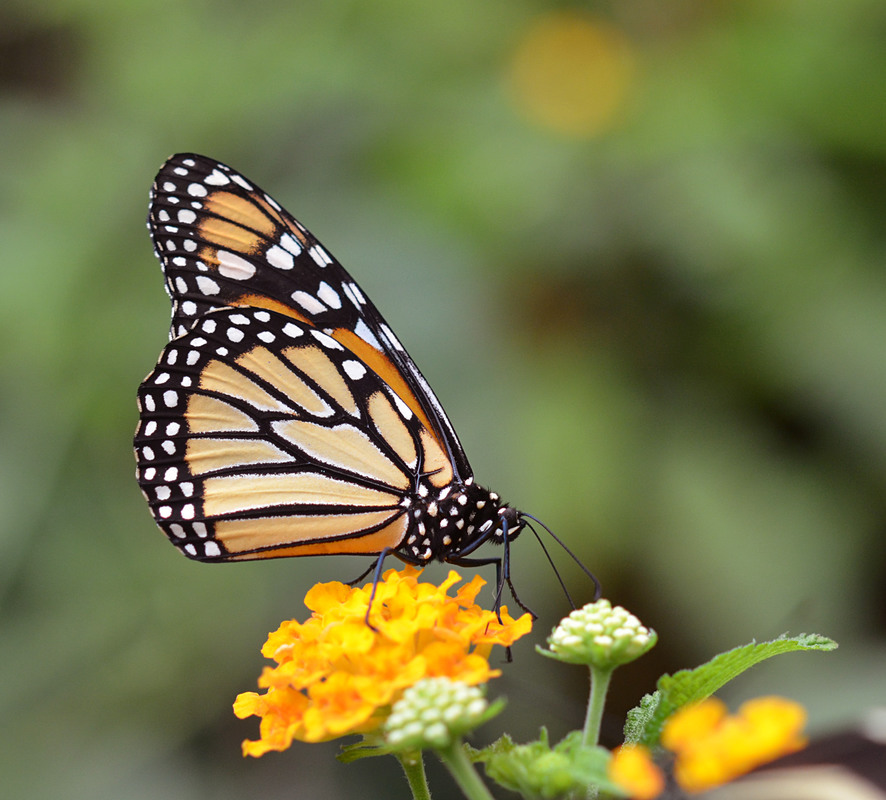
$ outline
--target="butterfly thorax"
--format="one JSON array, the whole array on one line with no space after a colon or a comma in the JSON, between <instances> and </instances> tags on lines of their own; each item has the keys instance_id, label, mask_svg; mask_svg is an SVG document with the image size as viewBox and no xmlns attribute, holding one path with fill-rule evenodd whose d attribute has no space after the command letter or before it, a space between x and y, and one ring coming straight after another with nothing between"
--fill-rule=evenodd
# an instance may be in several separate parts
<instances>
[{"instance_id":1,"label":"butterfly thorax","mask_svg":"<svg viewBox=\"0 0 886 800\"><path fill-rule=\"evenodd\" d=\"M505 526L510 540L521 531L523 524L517 511L503 502L498 494L474 483L472 477L461 483L453 482L439 490L423 480L419 482L417 490L408 502L409 526L400 550L410 560L425 564L432 560L451 561L467 551L472 552L476 543L490 541L502 544Z\"/></svg>"}]
</instances>

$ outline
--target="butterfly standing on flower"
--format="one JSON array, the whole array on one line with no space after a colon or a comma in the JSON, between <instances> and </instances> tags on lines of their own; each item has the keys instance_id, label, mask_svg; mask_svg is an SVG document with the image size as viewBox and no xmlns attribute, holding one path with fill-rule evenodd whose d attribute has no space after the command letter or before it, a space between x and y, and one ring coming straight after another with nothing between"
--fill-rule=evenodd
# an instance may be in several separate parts
<instances>
[{"instance_id":1,"label":"butterfly standing on flower","mask_svg":"<svg viewBox=\"0 0 886 800\"><path fill-rule=\"evenodd\" d=\"M311 234L266 193L224 164L195 154L179 154L164 163L152 188L148 226L173 305L170 341L137 393L141 419L134 439L138 481L159 526L187 557L212 562L324 554L362 554L383 557L392 552L406 562L422 565L434 560L467 565L494 563L505 568L500 581L508 579L507 545L525 526L522 514L476 483L466 455L438 399L384 319L345 270ZM505 543L504 558L472 559L469 555L485 542Z\"/></svg>"}]
</instances>

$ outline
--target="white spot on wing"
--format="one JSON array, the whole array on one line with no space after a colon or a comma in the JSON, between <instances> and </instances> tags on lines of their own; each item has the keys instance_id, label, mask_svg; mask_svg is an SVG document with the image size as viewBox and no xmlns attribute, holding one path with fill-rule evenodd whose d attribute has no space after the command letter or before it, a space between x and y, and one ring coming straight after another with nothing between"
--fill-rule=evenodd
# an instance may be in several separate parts
<instances>
[{"instance_id":1,"label":"white spot on wing","mask_svg":"<svg viewBox=\"0 0 886 800\"><path fill-rule=\"evenodd\" d=\"M343 284L343 289L346 294L354 305L358 308L365 303L365 298L357 285L351 282L347 282Z\"/></svg>"},{"instance_id":2,"label":"white spot on wing","mask_svg":"<svg viewBox=\"0 0 886 800\"><path fill-rule=\"evenodd\" d=\"M217 250L217 257L219 264L218 271L222 276L236 280L246 280L252 278L256 272L256 267L251 263L239 255L223 250Z\"/></svg>"},{"instance_id":3,"label":"white spot on wing","mask_svg":"<svg viewBox=\"0 0 886 800\"><path fill-rule=\"evenodd\" d=\"M222 186L226 185L231 181L228 177L217 169L214 169L212 173L205 178L205 182L213 186Z\"/></svg>"},{"instance_id":4,"label":"white spot on wing","mask_svg":"<svg viewBox=\"0 0 886 800\"><path fill-rule=\"evenodd\" d=\"M271 266L284 270L289 270L293 268L295 263L293 255L289 252L280 246L275 244L267 250L265 255L268 262Z\"/></svg>"},{"instance_id":5,"label":"white spot on wing","mask_svg":"<svg viewBox=\"0 0 886 800\"><path fill-rule=\"evenodd\" d=\"M401 415L408 420L413 417L413 413L406 403L391 389L389 389L390 395Z\"/></svg>"},{"instance_id":6,"label":"white spot on wing","mask_svg":"<svg viewBox=\"0 0 886 800\"><path fill-rule=\"evenodd\" d=\"M333 261L323 248L318 244L310 248L309 254L318 266L325 267Z\"/></svg>"},{"instance_id":7,"label":"white spot on wing","mask_svg":"<svg viewBox=\"0 0 886 800\"><path fill-rule=\"evenodd\" d=\"M317 292L318 297L331 308L338 309L342 307L341 299L338 293L326 282L321 282Z\"/></svg>"},{"instance_id":8,"label":"white spot on wing","mask_svg":"<svg viewBox=\"0 0 886 800\"><path fill-rule=\"evenodd\" d=\"M343 350L344 348L339 342L332 337L322 331L312 328L310 331L311 335L319 342L327 348L337 350Z\"/></svg>"},{"instance_id":9,"label":"white spot on wing","mask_svg":"<svg viewBox=\"0 0 886 800\"><path fill-rule=\"evenodd\" d=\"M355 360L346 360L342 362L342 366L347 375L354 380L358 380L366 375L367 371L366 367L361 363Z\"/></svg>"},{"instance_id":10,"label":"white spot on wing","mask_svg":"<svg viewBox=\"0 0 886 800\"><path fill-rule=\"evenodd\" d=\"M358 322L354 329L354 331L358 336L377 350L382 351L382 347L378 340L370 328L366 324L362 317Z\"/></svg>"},{"instance_id":11,"label":"white spot on wing","mask_svg":"<svg viewBox=\"0 0 886 800\"><path fill-rule=\"evenodd\" d=\"M382 323L380 327L383 335L390 344L396 349L405 353L405 349L394 334L387 324Z\"/></svg>"},{"instance_id":12,"label":"white spot on wing","mask_svg":"<svg viewBox=\"0 0 886 800\"><path fill-rule=\"evenodd\" d=\"M286 232L280 238L279 245L296 256L302 252L303 248L299 240L290 233Z\"/></svg>"},{"instance_id":13,"label":"white spot on wing","mask_svg":"<svg viewBox=\"0 0 886 800\"><path fill-rule=\"evenodd\" d=\"M316 298L306 292L300 290L292 293L291 298L309 313L315 314L327 311L327 307Z\"/></svg>"},{"instance_id":14,"label":"white spot on wing","mask_svg":"<svg viewBox=\"0 0 886 800\"><path fill-rule=\"evenodd\" d=\"M197 288L205 295L210 296L218 294L220 291L219 285L210 277L203 275L198 275L196 278Z\"/></svg>"}]
</instances>

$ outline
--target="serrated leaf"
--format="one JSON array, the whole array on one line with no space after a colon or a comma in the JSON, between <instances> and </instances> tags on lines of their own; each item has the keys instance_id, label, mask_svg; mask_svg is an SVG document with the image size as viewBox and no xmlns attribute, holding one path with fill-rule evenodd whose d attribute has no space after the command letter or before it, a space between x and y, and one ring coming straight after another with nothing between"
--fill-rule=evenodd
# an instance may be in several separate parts
<instances>
[{"instance_id":1,"label":"serrated leaf","mask_svg":"<svg viewBox=\"0 0 886 800\"><path fill-rule=\"evenodd\" d=\"M717 655L708 662L690 670L682 670L672 675L664 674L657 683L658 692L654 695L648 695L643 699L659 697L654 707L650 701L629 712L625 732L626 739L630 734L632 743L641 743L651 747L657 745L662 724L673 712L685 705L705 699L731 680L751 667L773 656L795 651L830 651L837 648L837 643L826 637L815 634L801 634L795 637L781 636L771 641L759 643L752 642Z\"/></svg>"},{"instance_id":2,"label":"serrated leaf","mask_svg":"<svg viewBox=\"0 0 886 800\"><path fill-rule=\"evenodd\" d=\"M644 695L639 705L628 712L624 730L624 738L625 744L631 745L640 743L643 738L644 734L652 720L661 701L661 693L657 691L651 694Z\"/></svg>"},{"instance_id":3,"label":"serrated leaf","mask_svg":"<svg viewBox=\"0 0 886 800\"><path fill-rule=\"evenodd\" d=\"M586 793L591 786L618 797L625 793L608 779L607 769L611 754L604 748L581 745L581 731L572 732L554 747L550 746L546 729L542 729L539 740L518 746L506 735L488 747L472 753L472 760L484 762L487 775L502 786L533 800L550 800L575 793Z\"/></svg>"}]
</instances>

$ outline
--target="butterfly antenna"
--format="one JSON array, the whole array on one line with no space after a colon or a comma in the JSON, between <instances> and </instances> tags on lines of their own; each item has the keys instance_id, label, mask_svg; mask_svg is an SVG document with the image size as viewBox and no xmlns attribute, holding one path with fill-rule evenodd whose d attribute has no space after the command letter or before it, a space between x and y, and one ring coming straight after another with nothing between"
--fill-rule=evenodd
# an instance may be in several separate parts
<instances>
[{"instance_id":1,"label":"butterfly antenna","mask_svg":"<svg viewBox=\"0 0 886 800\"><path fill-rule=\"evenodd\" d=\"M542 527L552 538L572 559L589 578L593 581L595 588L594 601L598 600L602 593L602 587L599 580L580 560L560 538L554 534L548 526L532 515L525 513L521 513L521 516L532 520Z\"/></svg>"},{"instance_id":2,"label":"butterfly antenna","mask_svg":"<svg viewBox=\"0 0 886 800\"><path fill-rule=\"evenodd\" d=\"M542 549L548 562L558 581L572 609L575 610L576 606L563 580L561 575L547 549L543 541L531 523L527 522L526 525L532 532Z\"/></svg>"}]
</instances>

